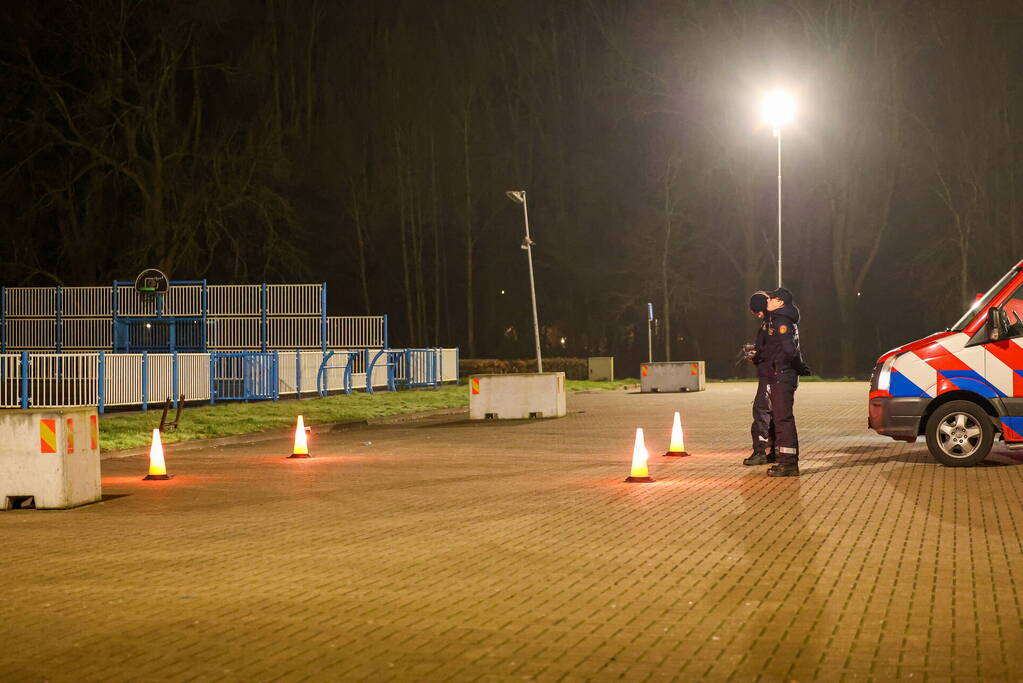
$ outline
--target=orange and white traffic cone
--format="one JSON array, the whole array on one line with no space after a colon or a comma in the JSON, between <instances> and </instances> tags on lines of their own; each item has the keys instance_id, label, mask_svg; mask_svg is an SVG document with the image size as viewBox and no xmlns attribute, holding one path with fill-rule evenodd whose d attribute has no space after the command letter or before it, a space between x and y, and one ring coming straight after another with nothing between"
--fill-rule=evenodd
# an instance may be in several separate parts
<instances>
[{"instance_id":1,"label":"orange and white traffic cone","mask_svg":"<svg viewBox=\"0 0 1023 683\"><path fill-rule=\"evenodd\" d=\"M669 448L664 456L687 456L692 455L685 450L683 432L680 417L680 413L676 411L674 417Z\"/></svg>"},{"instance_id":2,"label":"orange and white traffic cone","mask_svg":"<svg viewBox=\"0 0 1023 683\"><path fill-rule=\"evenodd\" d=\"M154 428L150 453L149 473L144 478L144 480L167 480L171 478L167 473L159 429Z\"/></svg>"},{"instance_id":3,"label":"orange and white traffic cone","mask_svg":"<svg viewBox=\"0 0 1023 683\"><path fill-rule=\"evenodd\" d=\"M654 482L653 478L649 476L648 463L648 454L644 443L643 428L637 428L635 443L630 476L626 478L625 482L636 483L641 483Z\"/></svg>"},{"instance_id":4,"label":"orange and white traffic cone","mask_svg":"<svg viewBox=\"0 0 1023 683\"><path fill-rule=\"evenodd\" d=\"M303 415L298 415L293 449L293 453L288 458L311 458L308 448L306 430L304 424Z\"/></svg>"}]
</instances>

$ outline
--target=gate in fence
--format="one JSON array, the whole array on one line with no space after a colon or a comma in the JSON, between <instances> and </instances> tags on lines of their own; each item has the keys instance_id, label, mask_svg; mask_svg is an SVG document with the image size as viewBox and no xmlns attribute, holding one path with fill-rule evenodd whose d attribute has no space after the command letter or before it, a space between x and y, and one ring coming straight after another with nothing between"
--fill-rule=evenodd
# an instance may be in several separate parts
<instances>
[{"instance_id":1,"label":"gate in fence","mask_svg":"<svg viewBox=\"0 0 1023 683\"><path fill-rule=\"evenodd\" d=\"M211 391L210 402L238 400L246 401L255 400L277 400L279 381L279 367L277 354L272 352L215 352L210 354L210 373Z\"/></svg>"},{"instance_id":2,"label":"gate in fence","mask_svg":"<svg viewBox=\"0 0 1023 683\"><path fill-rule=\"evenodd\" d=\"M404 386L420 387L437 385L438 369L437 364L438 358L437 349L405 349L395 354L395 376Z\"/></svg>"}]
</instances>

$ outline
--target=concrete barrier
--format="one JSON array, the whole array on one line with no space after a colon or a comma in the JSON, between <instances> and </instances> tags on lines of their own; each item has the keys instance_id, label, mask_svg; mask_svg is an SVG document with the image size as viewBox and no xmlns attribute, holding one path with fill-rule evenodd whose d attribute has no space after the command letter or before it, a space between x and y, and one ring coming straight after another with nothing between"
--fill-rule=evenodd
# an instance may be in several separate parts
<instances>
[{"instance_id":1,"label":"concrete barrier","mask_svg":"<svg viewBox=\"0 0 1023 683\"><path fill-rule=\"evenodd\" d=\"M662 392L683 392L702 391L706 389L705 368L705 361L679 361L675 362L660 362L641 364L641 393Z\"/></svg>"},{"instance_id":2,"label":"concrete barrier","mask_svg":"<svg viewBox=\"0 0 1023 683\"><path fill-rule=\"evenodd\" d=\"M614 377L614 357L590 357L588 360L588 379L591 381L613 381Z\"/></svg>"},{"instance_id":3,"label":"concrete barrier","mask_svg":"<svg viewBox=\"0 0 1023 683\"><path fill-rule=\"evenodd\" d=\"M516 419L560 417L566 415L566 380L564 371L547 373L500 374L471 375L469 380L470 392L470 419Z\"/></svg>"},{"instance_id":4,"label":"concrete barrier","mask_svg":"<svg viewBox=\"0 0 1023 683\"><path fill-rule=\"evenodd\" d=\"M57 509L73 507L102 500L99 448L99 427L96 407L62 409L12 410L0 411L0 509L19 507L34 507L38 509Z\"/></svg>"}]
</instances>

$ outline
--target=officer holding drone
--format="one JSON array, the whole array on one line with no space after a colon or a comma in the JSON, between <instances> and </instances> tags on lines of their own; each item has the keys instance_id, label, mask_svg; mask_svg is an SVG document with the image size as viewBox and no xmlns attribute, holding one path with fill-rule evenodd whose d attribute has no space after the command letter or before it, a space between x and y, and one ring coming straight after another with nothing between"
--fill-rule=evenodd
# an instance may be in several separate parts
<instances>
[{"instance_id":1,"label":"officer holding drone","mask_svg":"<svg viewBox=\"0 0 1023 683\"><path fill-rule=\"evenodd\" d=\"M798 461L798 438L793 410L794 394L798 386L798 376L811 374L802 359L799 343L798 323L800 315L794 304L791 292L784 288L758 292L751 297L749 306L752 313L763 320L755 344L744 346L744 355L757 365L758 387L753 406L753 422L751 428L754 452L742 462L749 466L778 463L768 470L768 477L799 476Z\"/></svg>"}]
</instances>

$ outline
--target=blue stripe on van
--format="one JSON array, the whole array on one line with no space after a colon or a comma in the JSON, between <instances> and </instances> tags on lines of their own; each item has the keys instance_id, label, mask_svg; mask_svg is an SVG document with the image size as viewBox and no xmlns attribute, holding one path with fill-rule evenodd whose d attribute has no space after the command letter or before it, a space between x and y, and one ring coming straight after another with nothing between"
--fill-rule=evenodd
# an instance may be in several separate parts
<instances>
[{"instance_id":1,"label":"blue stripe on van","mask_svg":"<svg viewBox=\"0 0 1023 683\"><path fill-rule=\"evenodd\" d=\"M964 370L955 370L953 371L942 371L940 374L961 389L975 392L987 398L994 398L1003 397L1006 395L986 380L978 373L974 371Z\"/></svg>"},{"instance_id":2,"label":"blue stripe on van","mask_svg":"<svg viewBox=\"0 0 1023 683\"><path fill-rule=\"evenodd\" d=\"M902 374L892 369L890 377L889 394L894 397L927 397L928 395L920 388Z\"/></svg>"}]
</instances>

